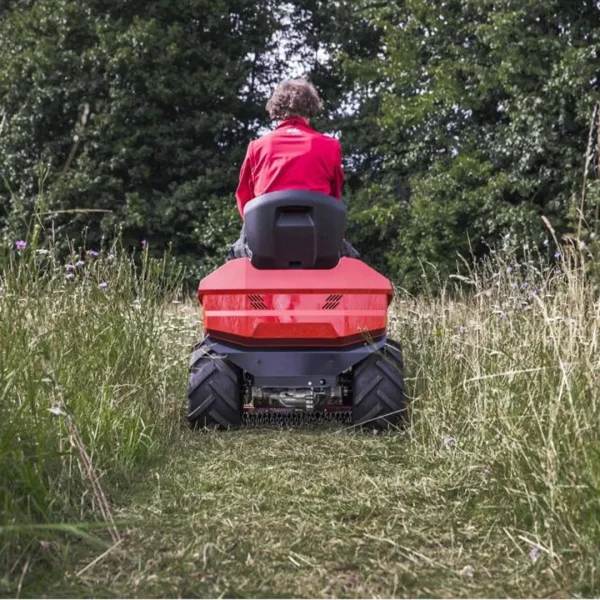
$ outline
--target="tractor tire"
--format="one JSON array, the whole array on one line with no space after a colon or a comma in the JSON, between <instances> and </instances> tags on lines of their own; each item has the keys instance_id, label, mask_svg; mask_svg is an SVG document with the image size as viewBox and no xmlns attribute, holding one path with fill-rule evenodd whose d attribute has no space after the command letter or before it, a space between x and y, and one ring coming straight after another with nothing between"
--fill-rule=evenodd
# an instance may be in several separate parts
<instances>
[{"instance_id":1,"label":"tractor tire","mask_svg":"<svg viewBox=\"0 0 600 600\"><path fill-rule=\"evenodd\" d=\"M227 429L240 426L242 418L242 404L241 399L242 371L226 360L217 356L201 345L193 353L190 366L190 373L188 387L188 422L192 428L210 428Z\"/></svg>"},{"instance_id":2,"label":"tractor tire","mask_svg":"<svg viewBox=\"0 0 600 600\"><path fill-rule=\"evenodd\" d=\"M352 420L353 424L376 429L387 429L400 426L408 420L408 406L405 393L404 373L401 345L392 340L387 340L383 348L364 359L352 369Z\"/></svg>"}]
</instances>

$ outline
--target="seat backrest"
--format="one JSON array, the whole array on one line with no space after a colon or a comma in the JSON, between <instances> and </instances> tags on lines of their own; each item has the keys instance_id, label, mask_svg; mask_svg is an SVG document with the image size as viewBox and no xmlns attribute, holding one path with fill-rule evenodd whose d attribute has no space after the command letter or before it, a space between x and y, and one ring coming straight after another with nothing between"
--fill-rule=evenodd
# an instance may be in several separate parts
<instances>
[{"instance_id":1,"label":"seat backrest","mask_svg":"<svg viewBox=\"0 0 600 600\"><path fill-rule=\"evenodd\" d=\"M251 262L257 269L331 269L338 264L342 249L346 223L346 208L343 202L328 195L302 190L287 190L265 194L256 198L246 204L244 212L245 231L248 247L252 254Z\"/></svg>"}]
</instances>

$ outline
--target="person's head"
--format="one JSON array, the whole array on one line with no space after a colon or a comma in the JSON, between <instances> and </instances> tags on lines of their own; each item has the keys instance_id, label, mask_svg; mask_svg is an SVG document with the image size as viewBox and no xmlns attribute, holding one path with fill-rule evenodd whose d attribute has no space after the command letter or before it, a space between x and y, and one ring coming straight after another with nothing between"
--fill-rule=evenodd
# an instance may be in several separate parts
<instances>
[{"instance_id":1,"label":"person's head","mask_svg":"<svg viewBox=\"0 0 600 600\"><path fill-rule=\"evenodd\" d=\"M321 100L314 86L305 79L296 79L281 82L275 90L271 98L267 103L266 108L271 118L279 121L294 117L300 117L308 120L318 115L323 108Z\"/></svg>"}]
</instances>

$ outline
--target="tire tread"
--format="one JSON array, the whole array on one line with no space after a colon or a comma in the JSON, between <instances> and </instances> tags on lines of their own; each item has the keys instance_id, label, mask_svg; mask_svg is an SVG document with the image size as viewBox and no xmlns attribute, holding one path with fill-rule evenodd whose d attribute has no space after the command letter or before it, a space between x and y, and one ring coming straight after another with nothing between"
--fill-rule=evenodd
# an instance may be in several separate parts
<instances>
[{"instance_id":1,"label":"tire tread","mask_svg":"<svg viewBox=\"0 0 600 600\"><path fill-rule=\"evenodd\" d=\"M405 392L403 361L401 347L397 342L388 339L381 350L369 356L354 367L352 379L353 399L352 418L353 424L368 426L380 429L386 429L399 425L407 420L408 407Z\"/></svg>"},{"instance_id":2,"label":"tire tread","mask_svg":"<svg viewBox=\"0 0 600 600\"><path fill-rule=\"evenodd\" d=\"M188 387L188 421L192 427L216 427L225 429L241 425L242 408L240 395L242 379L240 370L201 345L194 350L190 363L190 371Z\"/></svg>"}]
</instances>

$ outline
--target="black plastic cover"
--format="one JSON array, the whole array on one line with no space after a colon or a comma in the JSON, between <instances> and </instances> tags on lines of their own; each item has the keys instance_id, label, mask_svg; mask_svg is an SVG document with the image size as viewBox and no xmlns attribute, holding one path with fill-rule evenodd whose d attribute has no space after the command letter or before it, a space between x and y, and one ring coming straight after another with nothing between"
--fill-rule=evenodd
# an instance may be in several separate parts
<instances>
[{"instance_id":1,"label":"black plastic cover","mask_svg":"<svg viewBox=\"0 0 600 600\"><path fill-rule=\"evenodd\" d=\"M266 194L256 198L246 204L244 212L245 231L248 247L252 254L251 262L257 269L332 269L338 264L342 250L346 224L346 208L343 202L328 195L302 190L286 190Z\"/></svg>"},{"instance_id":2,"label":"black plastic cover","mask_svg":"<svg viewBox=\"0 0 600 600\"><path fill-rule=\"evenodd\" d=\"M223 357L253 377L253 386L258 387L279 388L334 387L337 383L340 374L357 364L371 354L380 350L385 344L387 338L384 336L376 340L366 341L346 348L309 348L259 349L243 347L207 337L202 343L214 353Z\"/></svg>"}]
</instances>

